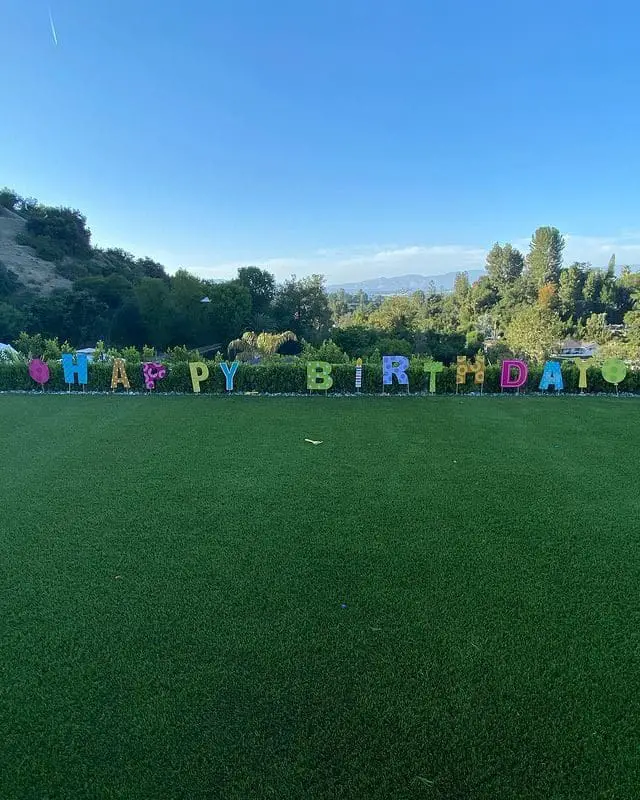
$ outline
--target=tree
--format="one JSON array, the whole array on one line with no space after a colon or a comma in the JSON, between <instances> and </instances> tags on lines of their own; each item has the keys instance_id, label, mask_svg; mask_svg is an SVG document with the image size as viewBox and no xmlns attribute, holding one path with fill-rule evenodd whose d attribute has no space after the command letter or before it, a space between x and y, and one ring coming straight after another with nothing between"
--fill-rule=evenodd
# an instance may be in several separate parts
<instances>
[{"instance_id":1,"label":"tree","mask_svg":"<svg viewBox=\"0 0 640 800\"><path fill-rule=\"evenodd\" d=\"M27 319L25 313L8 303L0 301L0 337L5 344L16 337L25 326Z\"/></svg>"},{"instance_id":2,"label":"tree","mask_svg":"<svg viewBox=\"0 0 640 800\"><path fill-rule=\"evenodd\" d=\"M238 273L237 282L248 290L251 297L252 311L254 315L267 313L275 296L275 279L273 275L267 271L258 268L254 266L239 268Z\"/></svg>"},{"instance_id":3,"label":"tree","mask_svg":"<svg viewBox=\"0 0 640 800\"><path fill-rule=\"evenodd\" d=\"M521 252L508 243L503 246L496 242L489 252L486 258L486 268L490 282L496 289L500 290L504 289L507 285L512 283L522 274L524 266L524 258Z\"/></svg>"},{"instance_id":4,"label":"tree","mask_svg":"<svg viewBox=\"0 0 640 800\"><path fill-rule=\"evenodd\" d=\"M290 341L297 341L296 335L291 331L285 331L281 333L268 333L264 332L257 334L252 331L247 331L241 337L230 342L227 349L230 356L243 360L251 360L261 357L267 357L275 354L284 343Z\"/></svg>"},{"instance_id":5,"label":"tree","mask_svg":"<svg viewBox=\"0 0 640 800\"><path fill-rule=\"evenodd\" d=\"M10 296L19 288L19 280L17 274L5 266L4 263L0 262L0 298L5 298Z\"/></svg>"},{"instance_id":6,"label":"tree","mask_svg":"<svg viewBox=\"0 0 640 800\"><path fill-rule=\"evenodd\" d=\"M624 323L626 327L626 333L628 341L635 347L640 348L640 310L634 310L626 313L624 317Z\"/></svg>"},{"instance_id":7,"label":"tree","mask_svg":"<svg viewBox=\"0 0 640 800\"><path fill-rule=\"evenodd\" d=\"M566 269L561 270L559 279L558 290L558 300L560 312L563 318L566 319L572 316L578 318L582 317L583 299L582 292L588 264L581 264L576 262Z\"/></svg>"},{"instance_id":8,"label":"tree","mask_svg":"<svg viewBox=\"0 0 640 800\"><path fill-rule=\"evenodd\" d=\"M169 299L172 315L170 341L172 345L185 345L191 348L210 343L212 321L210 313L211 309L201 302L202 298L209 294L208 286L200 279L183 269L179 269L170 281L170 295Z\"/></svg>"},{"instance_id":9,"label":"tree","mask_svg":"<svg viewBox=\"0 0 640 800\"><path fill-rule=\"evenodd\" d=\"M540 287L538 291L538 303L541 308L552 310L555 310L557 303L557 286L553 283L547 283Z\"/></svg>"},{"instance_id":10,"label":"tree","mask_svg":"<svg viewBox=\"0 0 640 800\"><path fill-rule=\"evenodd\" d=\"M498 299L497 289L491 281L490 277L484 275L472 284L470 292L470 300L475 314L481 313L493 307L497 303Z\"/></svg>"},{"instance_id":11,"label":"tree","mask_svg":"<svg viewBox=\"0 0 640 800\"><path fill-rule=\"evenodd\" d=\"M586 275L583 287L583 311L584 315L602 312L600 299L603 282L603 274L600 270L590 269Z\"/></svg>"},{"instance_id":12,"label":"tree","mask_svg":"<svg viewBox=\"0 0 640 800\"><path fill-rule=\"evenodd\" d=\"M349 306L348 297L344 289L339 289L338 291L331 293L328 297L329 306L333 317L336 321L347 314L349 310Z\"/></svg>"},{"instance_id":13,"label":"tree","mask_svg":"<svg viewBox=\"0 0 640 800\"><path fill-rule=\"evenodd\" d=\"M416 304L408 296L393 296L385 298L380 306L369 315L369 323L373 326L396 336L404 336L412 329L417 310Z\"/></svg>"},{"instance_id":14,"label":"tree","mask_svg":"<svg viewBox=\"0 0 640 800\"><path fill-rule=\"evenodd\" d=\"M453 290L453 297L455 298L456 304L460 306L465 303L470 291L470 286L468 273L464 272L460 272L455 275Z\"/></svg>"},{"instance_id":15,"label":"tree","mask_svg":"<svg viewBox=\"0 0 640 800\"><path fill-rule=\"evenodd\" d=\"M107 277L93 276L78 279L74 284L74 289L87 292L103 302L112 309L116 309L128 300L133 290L131 284L123 275L112 274Z\"/></svg>"},{"instance_id":16,"label":"tree","mask_svg":"<svg viewBox=\"0 0 640 800\"><path fill-rule=\"evenodd\" d=\"M328 298L324 288L324 280L323 276L315 274L298 281L295 276L284 282L276 291L273 308L273 314L280 328L286 328L295 332L297 336L318 345L326 339L331 327L331 313L328 302Z\"/></svg>"},{"instance_id":17,"label":"tree","mask_svg":"<svg viewBox=\"0 0 640 800\"><path fill-rule=\"evenodd\" d=\"M376 333L370 326L357 324L335 329L332 336L333 340L340 349L348 354L350 358L364 357L369 355L375 344L377 337Z\"/></svg>"},{"instance_id":18,"label":"tree","mask_svg":"<svg viewBox=\"0 0 640 800\"><path fill-rule=\"evenodd\" d=\"M18 207L21 199L17 193L7 187L0 189L0 207L13 211L15 211Z\"/></svg>"},{"instance_id":19,"label":"tree","mask_svg":"<svg viewBox=\"0 0 640 800\"><path fill-rule=\"evenodd\" d=\"M537 288L547 283L558 283L560 270L562 266L562 259L565 242L557 227L539 227L533 235L530 244L530 250L526 260L529 275Z\"/></svg>"},{"instance_id":20,"label":"tree","mask_svg":"<svg viewBox=\"0 0 640 800\"><path fill-rule=\"evenodd\" d=\"M166 272L164 266L150 258L145 257L136 259L136 269L140 274L140 278L145 277L161 278L168 281L169 277Z\"/></svg>"},{"instance_id":21,"label":"tree","mask_svg":"<svg viewBox=\"0 0 640 800\"><path fill-rule=\"evenodd\" d=\"M612 337L610 332L607 328L606 321L606 314L603 313L599 314L594 313L589 316L585 324L585 335L588 340L597 342L598 344L602 344L610 340Z\"/></svg>"},{"instance_id":22,"label":"tree","mask_svg":"<svg viewBox=\"0 0 640 800\"><path fill-rule=\"evenodd\" d=\"M238 335L241 331L246 330L250 323L252 315L251 296L248 289L244 286L239 285L237 281L229 281L222 283L211 283L205 284L207 293L211 302L203 305L206 312L207 324L205 340L204 344L227 342Z\"/></svg>"},{"instance_id":23,"label":"tree","mask_svg":"<svg viewBox=\"0 0 640 800\"><path fill-rule=\"evenodd\" d=\"M116 310L112 318L107 344L111 346L122 347L126 345L133 345L141 348L147 340L148 329L143 320L137 299L134 295L130 300L126 302Z\"/></svg>"},{"instance_id":24,"label":"tree","mask_svg":"<svg viewBox=\"0 0 640 800\"><path fill-rule=\"evenodd\" d=\"M525 356L537 362L543 361L563 335L563 327L560 319L556 313L536 306L527 306L518 311L513 317L506 330L505 339L511 350L516 354Z\"/></svg>"},{"instance_id":25,"label":"tree","mask_svg":"<svg viewBox=\"0 0 640 800\"><path fill-rule=\"evenodd\" d=\"M36 358L42 358L45 348L45 338L40 334L29 335L26 331L21 331L13 343L14 348L27 359Z\"/></svg>"},{"instance_id":26,"label":"tree","mask_svg":"<svg viewBox=\"0 0 640 800\"><path fill-rule=\"evenodd\" d=\"M40 242L54 244L63 255L74 257L87 257L90 253L90 246L91 232L86 223L86 218L80 211L69 208L59 208L37 205L32 211L27 221L26 230L36 246Z\"/></svg>"},{"instance_id":27,"label":"tree","mask_svg":"<svg viewBox=\"0 0 640 800\"><path fill-rule=\"evenodd\" d=\"M140 317L144 333L143 338L159 350L163 350L172 343L172 321L173 311L171 305L170 288L164 280L156 278L144 278L138 285L135 290Z\"/></svg>"},{"instance_id":28,"label":"tree","mask_svg":"<svg viewBox=\"0 0 640 800\"><path fill-rule=\"evenodd\" d=\"M443 362L448 364L453 363L458 355L462 355L466 353L466 339L464 335L451 333L445 333L433 331L426 331L415 336L414 352L426 355L434 360Z\"/></svg>"},{"instance_id":29,"label":"tree","mask_svg":"<svg viewBox=\"0 0 640 800\"><path fill-rule=\"evenodd\" d=\"M347 363L349 359L346 353L332 340L326 340L317 348L307 344L304 347L301 354L304 359L309 360L315 360L324 361L333 364Z\"/></svg>"}]
</instances>

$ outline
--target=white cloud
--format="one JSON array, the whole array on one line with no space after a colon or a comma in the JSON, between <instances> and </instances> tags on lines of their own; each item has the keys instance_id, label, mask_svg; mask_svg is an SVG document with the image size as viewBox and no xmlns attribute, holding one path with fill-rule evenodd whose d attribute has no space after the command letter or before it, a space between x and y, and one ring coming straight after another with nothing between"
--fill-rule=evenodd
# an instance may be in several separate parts
<instances>
[{"instance_id":1,"label":"white cloud","mask_svg":"<svg viewBox=\"0 0 640 800\"><path fill-rule=\"evenodd\" d=\"M320 273L326 276L329 283L354 281L383 276L387 277L412 273L430 275L462 269L482 268L486 252L483 248L458 245L440 245L434 246L414 245L405 247L389 246L380 248L366 247L354 249L336 248L316 250L310 256L257 258L246 262L271 271L280 280L292 274L302 276L314 273ZM237 262L216 265L211 267L194 267L193 271L205 278L221 278L233 276L238 266Z\"/></svg>"},{"instance_id":2,"label":"white cloud","mask_svg":"<svg viewBox=\"0 0 640 800\"><path fill-rule=\"evenodd\" d=\"M622 264L626 262L633 264L640 260L640 233L629 233L617 236L607 237L600 237L573 235L566 235L565 262L582 261L589 261L595 266L604 266L608 261L610 256L615 252L617 264Z\"/></svg>"},{"instance_id":3,"label":"white cloud","mask_svg":"<svg viewBox=\"0 0 640 800\"><path fill-rule=\"evenodd\" d=\"M273 273L279 281L293 274L301 277L314 273L323 274L329 283L340 283L410 274L433 275L465 269L478 269L484 266L487 251L494 240L487 245L435 244L429 245L370 244L353 247L329 247L317 249L307 254L288 256L255 255L249 258L229 259L205 266L203 255L187 254L178 257L175 253L157 251L149 254L173 271L183 265L190 271L204 278L215 279L228 279L235 276L240 265L256 265ZM618 264L640 264L640 232L625 231L611 236L592 236L577 234L566 234L565 265L574 261L589 262L598 267L605 266L611 254L615 253ZM513 237L509 240L525 254L528 250L530 237Z\"/></svg>"},{"instance_id":4,"label":"white cloud","mask_svg":"<svg viewBox=\"0 0 640 800\"><path fill-rule=\"evenodd\" d=\"M595 267L605 267L611 255L615 253L617 265L622 265L626 263L632 265L640 263L640 232L623 232L619 234L608 236L590 236L578 234L565 234L564 264L567 265L574 262L589 262ZM524 253L528 253L530 238L520 238L513 241L514 246L518 247Z\"/></svg>"}]
</instances>

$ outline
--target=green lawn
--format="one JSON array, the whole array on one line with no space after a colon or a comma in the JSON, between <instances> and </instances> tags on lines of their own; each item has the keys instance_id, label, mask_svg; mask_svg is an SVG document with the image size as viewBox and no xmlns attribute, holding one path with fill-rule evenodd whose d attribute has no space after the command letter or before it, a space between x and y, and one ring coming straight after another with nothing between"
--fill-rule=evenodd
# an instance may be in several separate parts
<instances>
[{"instance_id":1,"label":"green lawn","mask_svg":"<svg viewBox=\"0 0 640 800\"><path fill-rule=\"evenodd\" d=\"M322 799L405 800L636 800L640 795L640 490L640 401L620 398L281 398L0 396L1 509L0 798L4 800L305 800Z\"/></svg>"}]
</instances>

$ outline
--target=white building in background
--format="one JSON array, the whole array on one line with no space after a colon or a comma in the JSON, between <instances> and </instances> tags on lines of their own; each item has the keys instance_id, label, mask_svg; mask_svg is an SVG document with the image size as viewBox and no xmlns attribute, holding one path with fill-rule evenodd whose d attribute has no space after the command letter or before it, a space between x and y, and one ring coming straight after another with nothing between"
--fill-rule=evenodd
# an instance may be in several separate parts
<instances>
[{"instance_id":1,"label":"white building in background","mask_svg":"<svg viewBox=\"0 0 640 800\"><path fill-rule=\"evenodd\" d=\"M86 355L88 362L91 362L93 359L95 351L95 348L84 348L76 351L76 355Z\"/></svg>"},{"instance_id":2,"label":"white building in background","mask_svg":"<svg viewBox=\"0 0 640 800\"><path fill-rule=\"evenodd\" d=\"M584 358L588 358L596 355L598 348L597 343L593 342L587 343L569 339L562 342L557 352L552 357L559 359Z\"/></svg>"}]
</instances>

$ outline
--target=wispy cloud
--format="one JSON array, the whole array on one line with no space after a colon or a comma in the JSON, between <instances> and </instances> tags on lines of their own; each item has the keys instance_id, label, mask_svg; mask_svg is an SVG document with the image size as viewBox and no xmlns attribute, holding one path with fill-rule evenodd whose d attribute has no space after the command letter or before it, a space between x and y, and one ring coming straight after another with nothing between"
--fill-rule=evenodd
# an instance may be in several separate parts
<instances>
[{"instance_id":1,"label":"wispy cloud","mask_svg":"<svg viewBox=\"0 0 640 800\"><path fill-rule=\"evenodd\" d=\"M606 265L611 255L615 253L618 265L626 263L633 264L640 263L640 232L629 231L609 236L591 236L576 234L565 234L564 263L569 264L575 261L591 263L595 267L601 267ZM526 253L529 247L530 238L519 238L512 243Z\"/></svg>"},{"instance_id":2,"label":"wispy cloud","mask_svg":"<svg viewBox=\"0 0 640 800\"><path fill-rule=\"evenodd\" d=\"M279 280L291 274L304 275L320 273L326 276L329 282L358 280L374 277L415 273L428 275L459 269L482 268L486 252L484 248L459 245L437 245L433 246L414 245L405 247L389 246L380 248L368 247L354 249L336 248L318 250L307 256L257 258L248 262L273 272ZM210 267L193 268L201 277L220 278L234 274L238 266L238 262L220 264Z\"/></svg>"},{"instance_id":3,"label":"wispy cloud","mask_svg":"<svg viewBox=\"0 0 640 800\"><path fill-rule=\"evenodd\" d=\"M149 254L172 270L182 266L204 278L227 279L235 276L239 266L254 265L271 271L279 281L295 273L299 278L316 272L325 275L329 283L341 283L381 277L390 277L408 274L434 275L459 270L482 268L491 243L487 245L440 244L428 245L371 244L354 247L328 247L301 254L283 256L259 254L249 258L227 259L208 265L202 255L188 254L178 257L173 253L158 250ZM640 232L625 231L611 236L566 235L565 262L585 261L597 266L605 266L612 252L616 254L618 264L640 264ZM530 237L513 237L509 240L526 254Z\"/></svg>"},{"instance_id":4,"label":"wispy cloud","mask_svg":"<svg viewBox=\"0 0 640 800\"><path fill-rule=\"evenodd\" d=\"M629 233L618 236L608 237L600 237L573 235L566 235L565 261L589 261L595 266L601 266L606 263L611 255L615 253L617 262L621 264L626 262L635 263L640 259L640 233Z\"/></svg>"}]
</instances>

